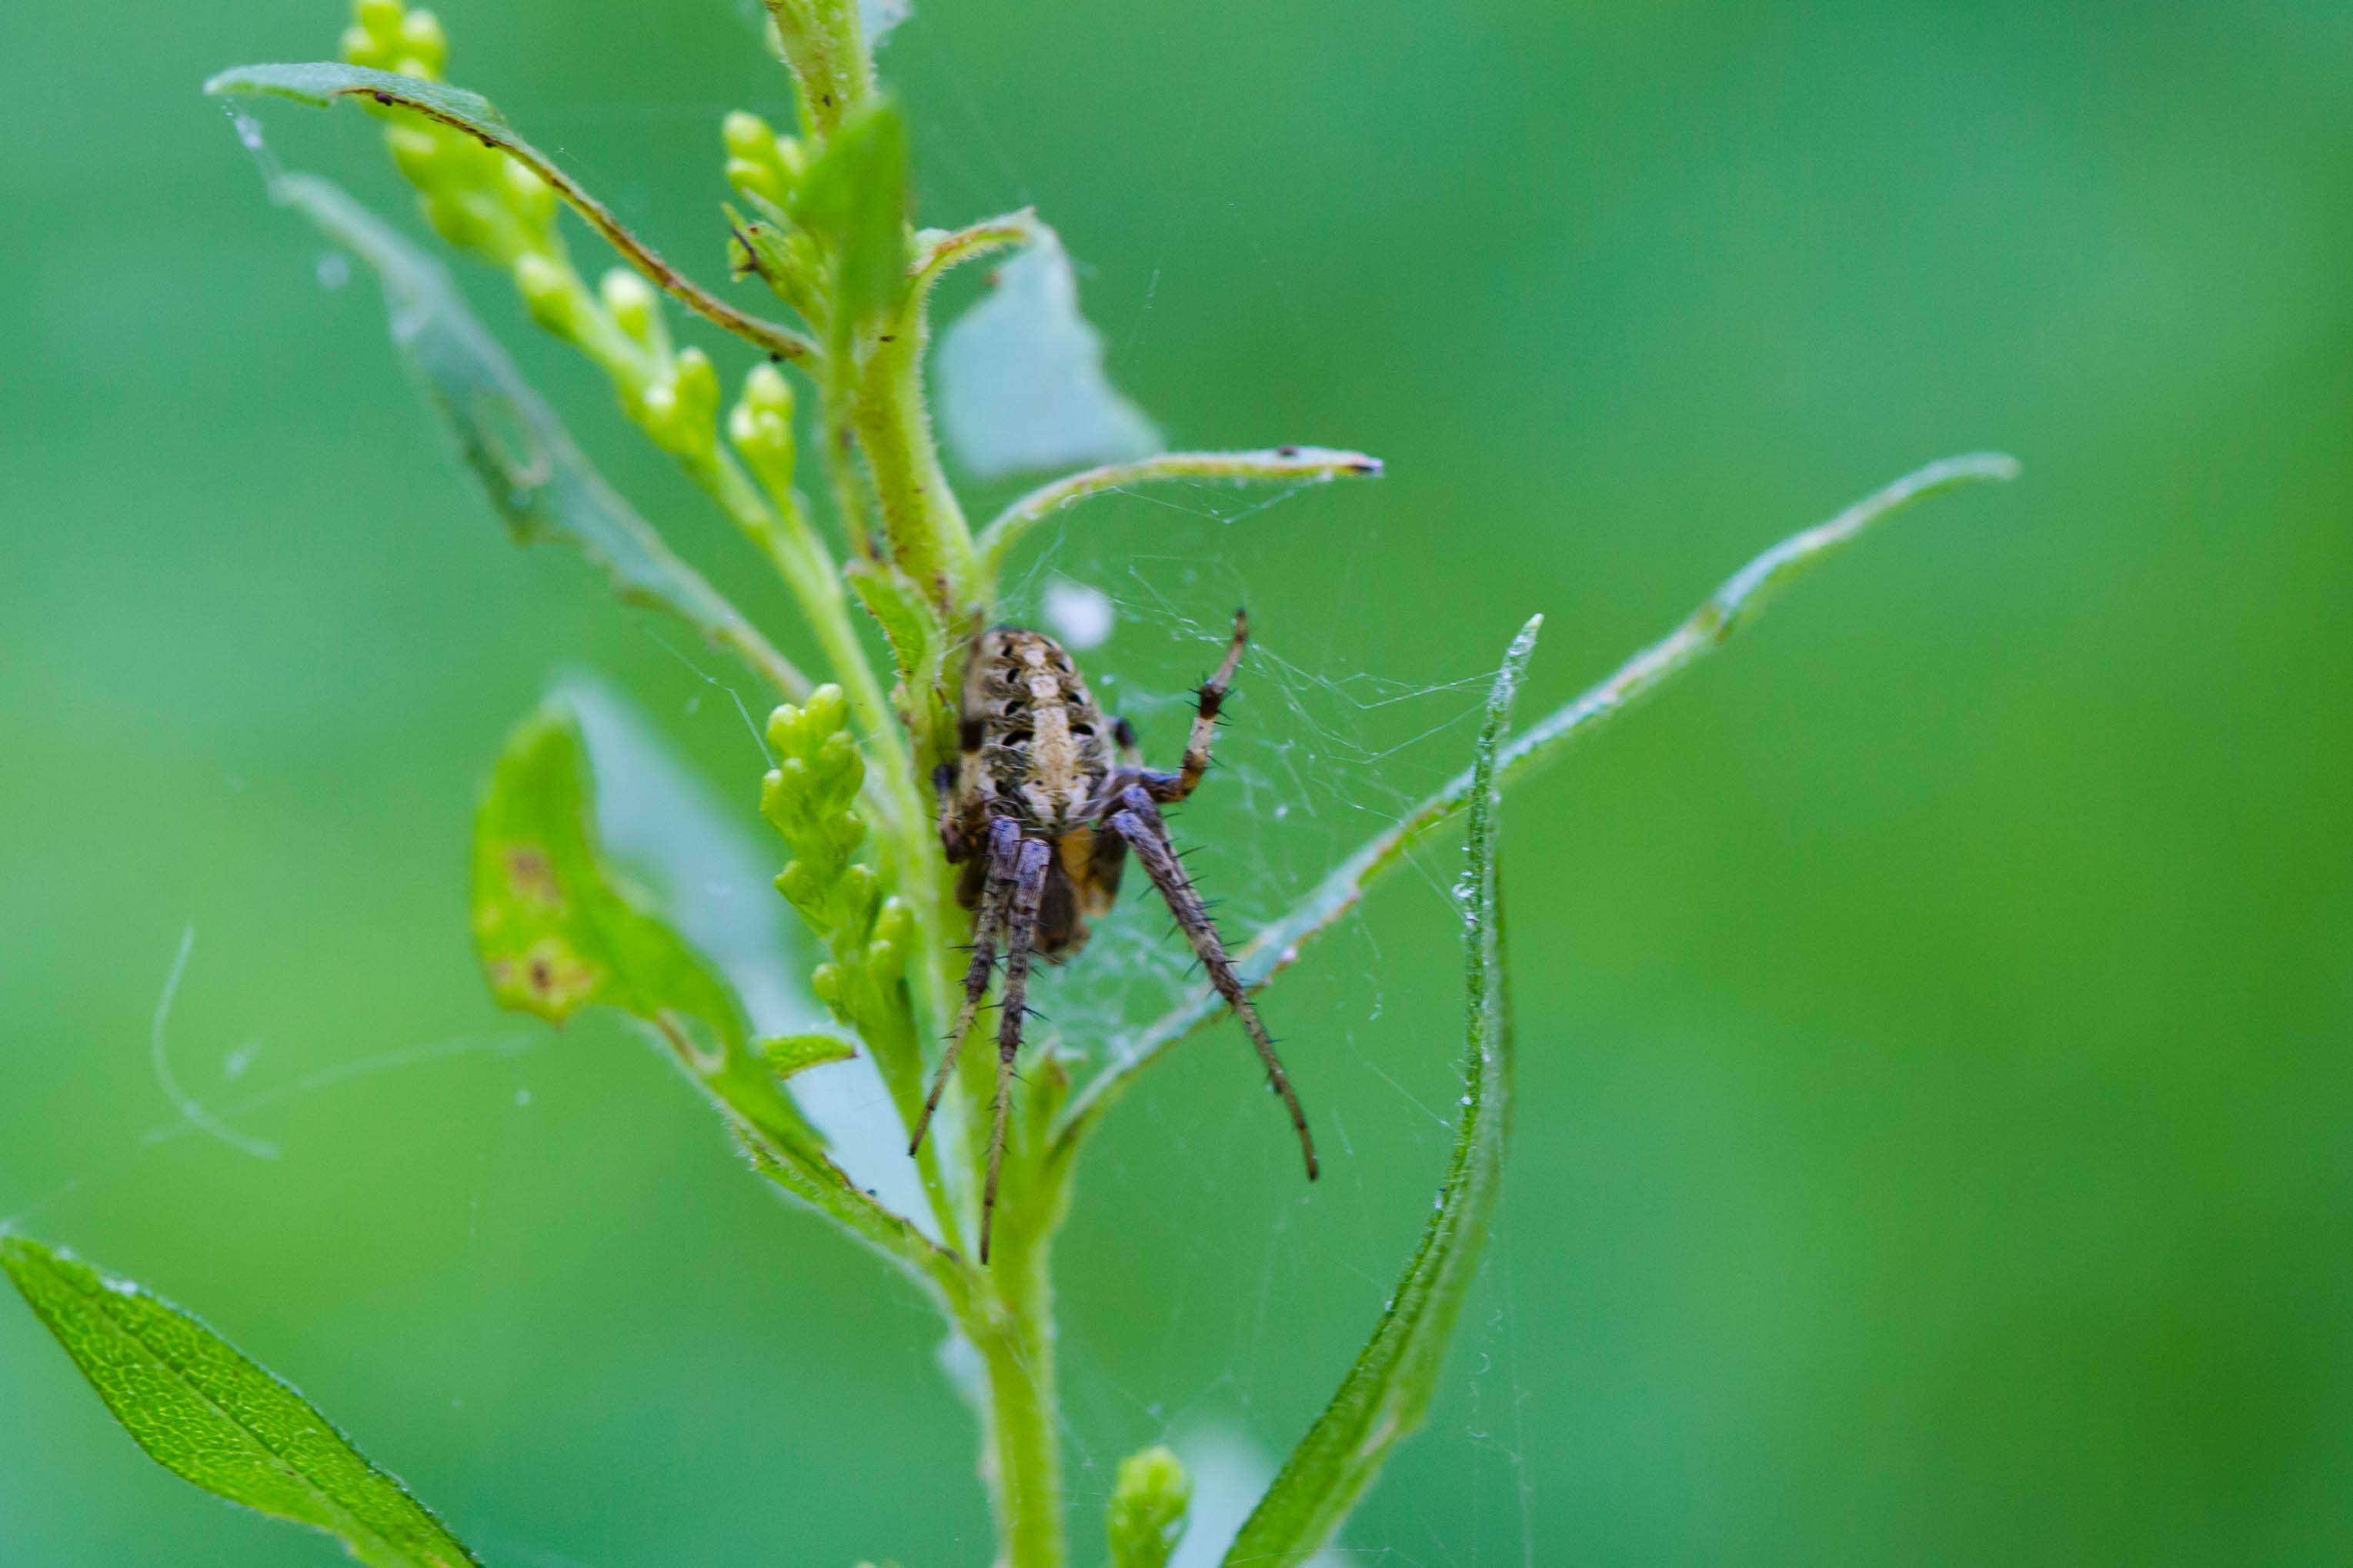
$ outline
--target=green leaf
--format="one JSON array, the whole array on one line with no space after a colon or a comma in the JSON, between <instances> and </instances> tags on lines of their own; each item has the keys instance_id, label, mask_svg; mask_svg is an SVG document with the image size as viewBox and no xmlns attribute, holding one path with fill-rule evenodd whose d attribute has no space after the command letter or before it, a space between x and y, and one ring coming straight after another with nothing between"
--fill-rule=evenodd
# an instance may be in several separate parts
<instances>
[{"instance_id":1,"label":"green leaf","mask_svg":"<svg viewBox=\"0 0 2353 1568\"><path fill-rule=\"evenodd\" d=\"M1382 1319L1330 1405L1292 1455L1224 1558L1228 1567L1291 1568L1320 1550L1377 1477L1393 1447L1423 1422L1454 1326L1476 1272L1501 1183L1511 1118L1514 1068L1498 872L1501 749L1511 704L1542 625L1534 617L1514 639L1493 682L1474 756L1464 872L1453 889L1463 921L1467 1000L1465 1088L1458 1141L1419 1246L1396 1287Z\"/></svg>"},{"instance_id":2,"label":"green leaf","mask_svg":"<svg viewBox=\"0 0 2353 1568\"><path fill-rule=\"evenodd\" d=\"M474 849L473 923L479 952L498 1002L560 1025L588 1005L612 1005L652 1024L671 1014L699 1019L725 1040L740 1044L748 1037L740 1008L727 986L691 948L603 862L592 837L590 784L577 719L566 702L549 702L510 736L478 815Z\"/></svg>"},{"instance_id":3,"label":"green leaf","mask_svg":"<svg viewBox=\"0 0 2353 1568\"><path fill-rule=\"evenodd\" d=\"M645 277L708 320L768 351L794 360L807 360L814 349L807 340L784 326L747 315L686 278L628 228L604 205L543 153L516 135L485 98L449 85L339 62L240 66L216 74L203 85L206 95L269 94L322 108L341 98L363 98L385 108L407 110L459 131L505 153L538 175Z\"/></svg>"},{"instance_id":4,"label":"green leaf","mask_svg":"<svg viewBox=\"0 0 2353 1568\"><path fill-rule=\"evenodd\" d=\"M831 1035L811 1033L762 1040L758 1047L763 1058L779 1078L788 1078L809 1068L853 1059L857 1053L852 1043Z\"/></svg>"},{"instance_id":5,"label":"green leaf","mask_svg":"<svg viewBox=\"0 0 2353 1568\"><path fill-rule=\"evenodd\" d=\"M577 718L568 702L554 699L510 737L476 819L472 921L479 955L498 1003L561 1024L587 1005L610 1005L655 1027L698 1076L710 1079L751 1059L744 1012L730 984L605 861L594 835L590 776ZM761 1096L757 1124L790 1152L821 1159L822 1141L780 1092Z\"/></svg>"},{"instance_id":6,"label":"green leaf","mask_svg":"<svg viewBox=\"0 0 2353 1568\"><path fill-rule=\"evenodd\" d=\"M195 1317L128 1279L106 1274L71 1256L20 1236L0 1237L0 1266L133 1439L158 1463L206 1490L257 1511L316 1528L340 1539L353 1557L377 1568L457 1568L478 1561L396 1479L372 1464L293 1388L240 1353Z\"/></svg>"},{"instance_id":7,"label":"green leaf","mask_svg":"<svg viewBox=\"0 0 2353 1568\"><path fill-rule=\"evenodd\" d=\"M672 553L649 523L596 472L557 419L467 306L445 270L330 182L291 174L273 182L273 198L297 209L375 268L384 288L394 342L416 372L427 398L451 434L487 499L519 542L557 542L576 549L607 572L621 598L677 616L714 643L733 649L783 690L805 694L808 684L700 574Z\"/></svg>"},{"instance_id":8,"label":"green leaf","mask_svg":"<svg viewBox=\"0 0 2353 1568\"><path fill-rule=\"evenodd\" d=\"M1165 1568L1173 1553L1191 1502L1192 1480L1176 1454L1166 1447L1152 1447L1120 1461L1113 1494L1106 1514L1106 1532L1113 1568Z\"/></svg>"},{"instance_id":9,"label":"green leaf","mask_svg":"<svg viewBox=\"0 0 2353 1568\"><path fill-rule=\"evenodd\" d=\"M1161 436L1142 411L1113 387L1104 371L1103 338L1079 311L1077 281L1069 258L1054 230L1039 223L1028 247L997 271L995 291L966 310L942 338L938 368L943 427L959 461L979 477L1138 459L1162 449Z\"/></svg>"},{"instance_id":10,"label":"green leaf","mask_svg":"<svg viewBox=\"0 0 2353 1568\"><path fill-rule=\"evenodd\" d=\"M862 605L879 624L892 650L899 679L898 701L901 719L914 742L919 768L945 756L954 744L954 719L946 668L954 644L922 590L902 572L886 563L854 557L844 566L844 575Z\"/></svg>"},{"instance_id":11,"label":"green leaf","mask_svg":"<svg viewBox=\"0 0 2353 1568\"><path fill-rule=\"evenodd\" d=\"M237 93L277 95L314 107L329 107L338 97L362 96L385 106L406 106L478 135L494 146L509 135L507 121L483 96L446 83L341 62L264 63L234 68L216 74L203 85L206 95Z\"/></svg>"},{"instance_id":12,"label":"green leaf","mask_svg":"<svg viewBox=\"0 0 2353 1568\"><path fill-rule=\"evenodd\" d=\"M872 100L853 111L830 136L793 195L793 221L824 239L839 257L840 300L850 320L862 323L894 308L908 290L908 147L904 118L889 100Z\"/></svg>"}]
</instances>

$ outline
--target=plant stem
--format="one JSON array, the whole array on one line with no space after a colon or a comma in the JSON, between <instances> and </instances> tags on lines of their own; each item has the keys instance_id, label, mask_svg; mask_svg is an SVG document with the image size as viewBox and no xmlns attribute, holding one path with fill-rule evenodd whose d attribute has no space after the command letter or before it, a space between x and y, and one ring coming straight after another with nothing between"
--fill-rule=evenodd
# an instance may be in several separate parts
<instances>
[{"instance_id":1,"label":"plant stem","mask_svg":"<svg viewBox=\"0 0 2353 1568\"><path fill-rule=\"evenodd\" d=\"M1252 451L1164 453L1134 461L1103 466L1073 474L1031 492L1007 508L982 531L976 544L987 582L993 584L1011 549L1033 529L1060 510L1091 495L1143 483L1180 479L1201 479L1236 482L1289 480L1301 483L1320 483L1345 477L1377 478L1384 471L1381 460L1362 453L1295 446Z\"/></svg>"},{"instance_id":2,"label":"plant stem","mask_svg":"<svg viewBox=\"0 0 2353 1568\"><path fill-rule=\"evenodd\" d=\"M973 543L962 509L942 469L923 393L921 365L927 330L923 300L916 294L877 336L860 374L848 420L865 453L894 563L923 588L944 621L952 626L960 620L973 577Z\"/></svg>"},{"instance_id":3,"label":"plant stem","mask_svg":"<svg viewBox=\"0 0 2353 1568\"><path fill-rule=\"evenodd\" d=\"M1010 1156L991 1261L982 1275L983 1293L963 1326L982 1359L989 1404L985 1421L983 1472L991 1490L1002 1568L1065 1568L1068 1553L1064 1530L1055 1334L1050 1267L1051 1243L1068 1203L1068 1185L1060 1173Z\"/></svg>"}]
</instances>

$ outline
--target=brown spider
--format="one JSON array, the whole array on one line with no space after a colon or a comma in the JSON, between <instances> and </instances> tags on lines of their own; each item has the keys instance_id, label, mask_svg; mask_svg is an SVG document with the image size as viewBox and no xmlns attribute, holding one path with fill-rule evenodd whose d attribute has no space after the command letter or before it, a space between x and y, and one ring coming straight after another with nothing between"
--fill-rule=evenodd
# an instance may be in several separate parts
<instances>
[{"instance_id":1,"label":"brown spider","mask_svg":"<svg viewBox=\"0 0 2353 1568\"><path fill-rule=\"evenodd\" d=\"M1109 911L1132 848L1220 993L1243 1023L1290 1113L1312 1182L1319 1171L1302 1106L1205 908L1174 851L1158 806L1189 797L1208 766L1219 711L1245 648L1247 618L1238 610L1231 642L1216 673L1200 688L1189 741L1177 773L1145 769L1126 720L1106 721L1065 648L1041 633L1003 626L982 635L968 662L960 714L960 761L936 770L941 837L948 861L965 866L958 901L977 913L963 1005L910 1144L918 1149L991 982L1000 941L1006 952L993 1124L980 1234L979 1260L987 1261L1015 1061L1022 1039L1026 989L1033 952L1057 963L1075 953L1090 936L1088 920Z\"/></svg>"}]
</instances>

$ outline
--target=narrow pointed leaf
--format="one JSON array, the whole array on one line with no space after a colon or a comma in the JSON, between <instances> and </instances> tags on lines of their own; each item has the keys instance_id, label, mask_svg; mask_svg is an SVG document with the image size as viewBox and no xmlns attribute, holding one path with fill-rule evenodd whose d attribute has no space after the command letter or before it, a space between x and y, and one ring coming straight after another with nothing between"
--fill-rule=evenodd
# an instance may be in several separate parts
<instances>
[{"instance_id":1,"label":"narrow pointed leaf","mask_svg":"<svg viewBox=\"0 0 2353 1568\"><path fill-rule=\"evenodd\" d=\"M536 174L644 276L704 318L766 350L794 360L806 360L813 351L807 340L788 328L748 315L702 289L671 266L543 153L518 136L484 97L449 85L339 62L246 65L220 72L203 85L206 95L268 94L322 108L343 98L364 99L386 108L406 110L463 132L506 153Z\"/></svg>"},{"instance_id":2,"label":"narrow pointed leaf","mask_svg":"<svg viewBox=\"0 0 2353 1568\"><path fill-rule=\"evenodd\" d=\"M519 542L558 542L578 550L604 570L623 599L677 616L715 644L732 648L761 674L787 693L805 694L809 685L701 574L673 553L650 526L593 468L560 422L470 310L445 270L330 182L294 174L273 182L274 199L294 207L375 269L384 287L393 338L491 506Z\"/></svg>"},{"instance_id":3,"label":"narrow pointed leaf","mask_svg":"<svg viewBox=\"0 0 2353 1568\"><path fill-rule=\"evenodd\" d=\"M999 574L1009 552L1027 534L1058 511L1091 496L1155 482L1185 479L1229 482L1279 482L1301 485L1326 483L1340 478L1378 478L1384 470L1383 461L1364 453L1299 446L1288 446L1255 451L1161 453L1131 462L1108 464L1071 475L1031 492L1000 512L975 541L986 572Z\"/></svg>"},{"instance_id":4,"label":"narrow pointed leaf","mask_svg":"<svg viewBox=\"0 0 2353 1568\"><path fill-rule=\"evenodd\" d=\"M1396 1445L1422 1424L1455 1323L1474 1278L1501 1183L1511 1118L1514 1068L1498 871L1501 748L1511 703L1542 624L1537 616L1515 637L1492 688L1474 757L1464 872L1453 889L1462 915L1467 996L1465 1087L1458 1140L1423 1237L1371 1338L1330 1405L1284 1466L1223 1560L1230 1568L1287 1568L1304 1562L1326 1542L1376 1478Z\"/></svg>"},{"instance_id":5,"label":"narrow pointed leaf","mask_svg":"<svg viewBox=\"0 0 2353 1568\"><path fill-rule=\"evenodd\" d=\"M909 289L906 217L908 203L908 152L904 119L894 103L878 99L855 110L828 140L793 195L792 216L797 224L825 238L839 258L841 298L852 321L864 321L894 307Z\"/></svg>"},{"instance_id":6,"label":"narrow pointed leaf","mask_svg":"<svg viewBox=\"0 0 2353 1568\"><path fill-rule=\"evenodd\" d=\"M1022 472L1138 459L1161 449L1161 437L1146 416L1113 386L1105 374L1103 339L1079 310L1077 280L1070 259L1054 230L1039 223L1027 248L997 270L995 289L959 318L942 339L938 365L943 426L958 460L977 476L991 478Z\"/></svg>"},{"instance_id":7,"label":"narrow pointed leaf","mask_svg":"<svg viewBox=\"0 0 2353 1568\"><path fill-rule=\"evenodd\" d=\"M353 1557L375 1568L459 1568L478 1561L396 1479L371 1463L292 1387L248 1359L192 1315L137 1285L25 1237L0 1237L0 1266L133 1439L158 1463L197 1486L233 1503L323 1531L340 1540Z\"/></svg>"}]
</instances>

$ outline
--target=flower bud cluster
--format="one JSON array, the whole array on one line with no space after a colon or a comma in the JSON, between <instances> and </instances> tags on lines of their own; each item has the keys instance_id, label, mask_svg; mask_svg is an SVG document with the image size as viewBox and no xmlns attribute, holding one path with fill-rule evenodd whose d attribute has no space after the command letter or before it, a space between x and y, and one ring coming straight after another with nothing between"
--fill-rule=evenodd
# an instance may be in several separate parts
<instances>
[{"instance_id":1,"label":"flower bud cluster","mask_svg":"<svg viewBox=\"0 0 2353 1568\"><path fill-rule=\"evenodd\" d=\"M764 781L760 809L794 854L776 884L832 954L812 975L812 988L836 1015L871 1042L911 1040L913 1018L903 977L916 935L912 913L902 900L886 893L873 868L851 858L865 838L866 824L856 809L865 767L849 727L849 705L839 686L819 687L804 706L780 705L770 720L766 735L778 762Z\"/></svg>"},{"instance_id":2,"label":"flower bud cluster","mask_svg":"<svg viewBox=\"0 0 2353 1568\"><path fill-rule=\"evenodd\" d=\"M727 154L726 177L739 194L760 198L780 209L786 208L807 166L807 151L798 139L777 134L762 116L744 110L731 111L723 121L722 137Z\"/></svg>"},{"instance_id":3,"label":"flower bud cluster","mask_svg":"<svg viewBox=\"0 0 2353 1568\"><path fill-rule=\"evenodd\" d=\"M742 396L730 413L727 428L730 440L744 461L772 495L781 499L790 497L797 462L797 448L793 424L794 396L789 384L772 363L757 363L745 377Z\"/></svg>"},{"instance_id":4,"label":"flower bud cluster","mask_svg":"<svg viewBox=\"0 0 2353 1568\"><path fill-rule=\"evenodd\" d=\"M452 246L512 269L532 256L561 263L564 252L555 230L556 195L539 175L504 153L460 132L396 106L372 106L388 123L385 137L396 165L417 192L425 217ZM441 24L430 10L406 10L398 0L355 0L353 24L343 34L340 49L348 63L430 80L441 80L448 49Z\"/></svg>"},{"instance_id":5,"label":"flower bud cluster","mask_svg":"<svg viewBox=\"0 0 2353 1568\"><path fill-rule=\"evenodd\" d=\"M739 272L757 272L783 300L813 321L819 308L823 255L812 237L796 228L788 214L810 163L807 145L798 139L776 133L762 116L741 110L729 112L722 124L727 181L758 216L748 220L730 210L740 247L735 259Z\"/></svg>"},{"instance_id":6,"label":"flower bud cluster","mask_svg":"<svg viewBox=\"0 0 2353 1568\"><path fill-rule=\"evenodd\" d=\"M452 246L506 268L535 322L586 352L610 376L624 409L663 449L691 463L712 461L716 448L720 385L712 364L699 348L673 349L654 289L626 268L609 271L593 293L569 259L556 226L556 193L535 173L501 150L403 108L376 106L396 165L417 192L426 218ZM433 80L441 80L448 52L446 35L431 11L406 11L399 0L355 0L354 24L343 36L342 51L347 62Z\"/></svg>"},{"instance_id":7,"label":"flower bud cluster","mask_svg":"<svg viewBox=\"0 0 2353 1568\"><path fill-rule=\"evenodd\" d=\"M1107 1514L1107 1532L1114 1568L1164 1568L1173 1552L1189 1506L1193 1484L1180 1459L1167 1447L1156 1446L1124 1458L1118 1467L1113 1495Z\"/></svg>"}]
</instances>

